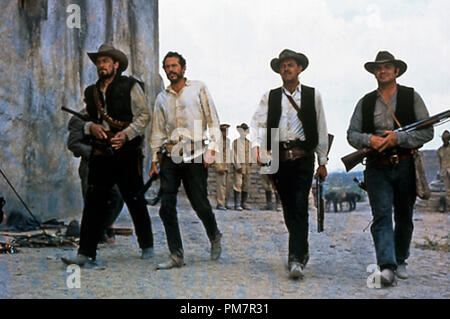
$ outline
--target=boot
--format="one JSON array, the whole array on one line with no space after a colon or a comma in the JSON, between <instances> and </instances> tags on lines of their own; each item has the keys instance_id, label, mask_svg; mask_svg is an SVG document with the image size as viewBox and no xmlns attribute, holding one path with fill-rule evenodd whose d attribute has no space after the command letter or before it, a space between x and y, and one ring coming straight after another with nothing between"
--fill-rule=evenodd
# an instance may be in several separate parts
<instances>
[{"instance_id":1,"label":"boot","mask_svg":"<svg viewBox=\"0 0 450 319\"><path fill-rule=\"evenodd\" d=\"M241 193L236 191L234 191L234 208L235 210L242 211L242 206L241 208L240 201Z\"/></svg>"},{"instance_id":2,"label":"boot","mask_svg":"<svg viewBox=\"0 0 450 319\"><path fill-rule=\"evenodd\" d=\"M261 208L261 210L270 210L270 211L274 209L273 204L272 197L272 193L271 191L267 191L265 192L266 200L266 205Z\"/></svg>"},{"instance_id":3,"label":"boot","mask_svg":"<svg viewBox=\"0 0 450 319\"><path fill-rule=\"evenodd\" d=\"M250 205L247 204L248 196L248 192L242 192L241 203L241 207L245 210L250 210L252 209Z\"/></svg>"},{"instance_id":4,"label":"boot","mask_svg":"<svg viewBox=\"0 0 450 319\"><path fill-rule=\"evenodd\" d=\"M276 200L276 211L280 211L282 210L282 206L280 198L278 194L277 193L275 194Z\"/></svg>"},{"instance_id":5,"label":"boot","mask_svg":"<svg viewBox=\"0 0 450 319\"><path fill-rule=\"evenodd\" d=\"M441 197L439 203L440 204L439 207L439 211L441 212L445 212L446 210L446 197Z\"/></svg>"}]
</instances>

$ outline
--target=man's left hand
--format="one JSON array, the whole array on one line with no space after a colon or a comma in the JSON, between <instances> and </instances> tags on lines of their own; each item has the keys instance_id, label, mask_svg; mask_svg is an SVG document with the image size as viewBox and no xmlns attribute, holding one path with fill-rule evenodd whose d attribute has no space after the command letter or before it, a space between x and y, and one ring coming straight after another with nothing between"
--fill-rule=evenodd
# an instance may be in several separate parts
<instances>
[{"instance_id":1,"label":"man's left hand","mask_svg":"<svg viewBox=\"0 0 450 319\"><path fill-rule=\"evenodd\" d=\"M207 151L204 156L203 163L206 169L210 167L214 164L215 160L215 151L213 150L207 150Z\"/></svg>"},{"instance_id":2,"label":"man's left hand","mask_svg":"<svg viewBox=\"0 0 450 319\"><path fill-rule=\"evenodd\" d=\"M112 138L111 139L111 143L112 147L116 150L120 149L125 143L127 140L127 136L125 132L121 131L120 131Z\"/></svg>"},{"instance_id":3,"label":"man's left hand","mask_svg":"<svg viewBox=\"0 0 450 319\"><path fill-rule=\"evenodd\" d=\"M320 178L320 181L324 182L327 176L327 170L325 165L319 165L316 172L315 176L316 180L318 178Z\"/></svg>"},{"instance_id":4,"label":"man's left hand","mask_svg":"<svg viewBox=\"0 0 450 319\"><path fill-rule=\"evenodd\" d=\"M383 134L384 140L381 145L379 149L379 152L382 152L388 149L392 148L398 145L398 136L396 132L390 131L385 131Z\"/></svg>"}]
</instances>

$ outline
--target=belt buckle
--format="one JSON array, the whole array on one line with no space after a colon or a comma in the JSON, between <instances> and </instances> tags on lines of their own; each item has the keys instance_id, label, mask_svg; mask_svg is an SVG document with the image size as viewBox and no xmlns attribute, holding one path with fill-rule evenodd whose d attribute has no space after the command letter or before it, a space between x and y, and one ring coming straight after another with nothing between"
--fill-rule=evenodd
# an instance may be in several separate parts
<instances>
[{"instance_id":1,"label":"belt buckle","mask_svg":"<svg viewBox=\"0 0 450 319\"><path fill-rule=\"evenodd\" d=\"M293 160L294 159L292 149L289 149L288 152L288 158L289 160Z\"/></svg>"},{"instance_id":2,"label":"belt buckle","mask_svg":"<svg viewBox=\"0 0 450 319\"><path fill-rule=\"evenodd\" d=\"M393 164L398 164L399 162L399 156L396 154L395 154L389 157L389 159L390 163Z\"/></svg>"}]
</instances>

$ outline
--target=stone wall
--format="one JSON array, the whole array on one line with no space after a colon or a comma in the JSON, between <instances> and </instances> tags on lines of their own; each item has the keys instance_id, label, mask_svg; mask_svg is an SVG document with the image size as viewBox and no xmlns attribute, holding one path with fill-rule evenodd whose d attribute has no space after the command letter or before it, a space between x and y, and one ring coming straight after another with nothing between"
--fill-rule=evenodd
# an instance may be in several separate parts
<instances>
[{"instance_id":1,"label":"stone wall","mask_svg":"<svg viewBox=\"0 0 450 319\"><path fill-rule=\"evenodd\" d=\"M110 42L129 56L129 68L123 73L142 79L146 84L146 92L150 107L162 84L159 72L158 0L132 0L128 1L110 0L24 0L8 1L2 0L0 35L2 46L0 53L0 128L0 166L35 215L44 220L48 218L58 218L79 213L82 207L80 184L77 172L78 162L66 148L67 126L70 116L60 110L61 104L77 110L82 108L82 92L86 86L96 81L97 76L95 67L85 52L95 52L103 42ZM0 194L6 198L7 204L4 210L25 209L0 175ZM72 12L67 10L71 3L80 7L81 28L68 28L67 21Z\"/></svg>"}]
</instances>

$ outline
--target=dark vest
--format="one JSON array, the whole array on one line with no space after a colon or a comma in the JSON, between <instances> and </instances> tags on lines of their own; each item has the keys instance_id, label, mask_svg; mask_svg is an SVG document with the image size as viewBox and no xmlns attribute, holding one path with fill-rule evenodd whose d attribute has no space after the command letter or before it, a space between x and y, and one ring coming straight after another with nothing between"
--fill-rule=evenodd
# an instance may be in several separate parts
<instances>
[{"instance_id":1,"label":"dark vest","mask_svg":"<svg viewBox=\"0 0 450 319\"><path fill-rule=\"evenodd\" d=\"M300 147L310 151L314 150L318 143L318 131L315 104L315 90L314 88L302 85L301 88L301 103L300 110L297 115L301 122L304 132L306 140L301 142ZM271 151L271 128L278 128L282 110L281 105L283 92L281 87L270 91L269 95L267 127L267 149Z\"/></svg>"},{"instance_id":2,"label":"dark vest","mask_svg":"<svg viewBox=\"0 0 450 319\"><path fill-rule=\"evenodd\" d=\"M144 90L143 83L131 77L123 76L116 76L112 83L108 87L105 94L107 107L107 114L115 120L128 122L132 122L133 118L131 107L131 90L135 83L138 82ZM88 113L91 118L96 120L97 124L103 122L94 103L93 89L98 89L103 108L105 108L105 102L102 97L102 94L99 88L99 80L97 83L86 88L85 93L85 101Z\"/></svg>"},{"instance_id":3,"label":"dark vest","mask_svg":"<svg viewBox=\"0 0 450 319\"><path fill-rule=\"evenodd\" d=\"M406 86L397 85L397 102L395 114L399 122L403 126L416 122L416 119L414 109L414 89ZM375 133L374 120L374 113L375 105L377 97L377 90L367 94L363 97L362 108L362 133ZM398 125L394 122L394 129L398 128Z\"/></svg>"}]
</instances>

